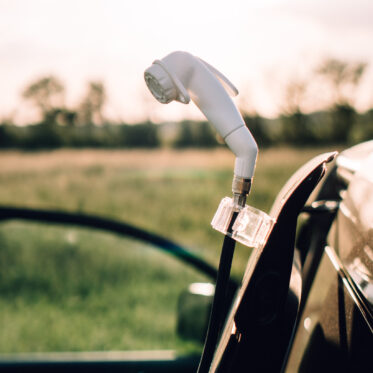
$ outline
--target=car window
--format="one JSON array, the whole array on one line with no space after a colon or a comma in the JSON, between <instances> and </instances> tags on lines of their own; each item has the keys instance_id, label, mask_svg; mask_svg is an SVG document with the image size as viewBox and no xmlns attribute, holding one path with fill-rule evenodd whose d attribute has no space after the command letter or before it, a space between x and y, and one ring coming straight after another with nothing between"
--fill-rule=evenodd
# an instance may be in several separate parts
<instances>
[{"instance_id":1,"label":"car window","mask_svg":"<svg viewBox=\"0 0 373 373\"><path fill-rule=\"evenodd\" d=\"M45 224L14 221L1 223L0 228L0 353L64 351L143 350L175 349L183 353L201 349L201 343L182 340L176 332L177 316L177 306L180 294L193 282L206 282L207 278L185 263L143 242L93 230L66 226L62 227Z\"/></svg>"}]
</instances>

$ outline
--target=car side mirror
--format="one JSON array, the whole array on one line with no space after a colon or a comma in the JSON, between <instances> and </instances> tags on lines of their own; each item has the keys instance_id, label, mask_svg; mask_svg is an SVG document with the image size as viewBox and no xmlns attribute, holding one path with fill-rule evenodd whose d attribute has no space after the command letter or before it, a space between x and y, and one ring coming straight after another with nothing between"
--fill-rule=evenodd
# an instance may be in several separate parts
<instances>
[{"instance_id":1,"label":"car side mirror","mask_svg":"<svg viewBox=\"0 0 373 373\"><path fill-rule=\"evenodd\" d=\"M206 335L212 303L215 291L215 286L210 283L191 283L187 289L180 294L178 302L177 319L177 332L179 336L185 339L192 340L203 343Z\"/></svg>"}]
</instances>

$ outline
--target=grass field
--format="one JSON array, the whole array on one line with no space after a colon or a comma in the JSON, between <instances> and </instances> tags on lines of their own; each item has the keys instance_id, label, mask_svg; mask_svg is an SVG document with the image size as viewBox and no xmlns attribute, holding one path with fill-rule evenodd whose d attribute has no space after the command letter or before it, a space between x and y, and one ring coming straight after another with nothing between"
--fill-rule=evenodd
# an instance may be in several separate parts
<instances>
[{"instance_id":1,"label":"grass field","mask_svg":"<svg viewBox=\"0 0 373 373\"><path fill-rule=\"evenodd\" d=\"M141 243L98 232L70 227L59 227L15 221L0 224L0 352L160 349L177 349L181 351L199 348L195 344L181 340L175 333L177 300L180 293L191 282L207 280L203 276L167 255ZM65 150L35 153L7 152L0 153L0 205L38 207L92 213L122 220L170 238L192 249L213 264L217 265L222 236L210 228L210 222L221 199L230 194L234 158L228 150L221 149L214 151L109 151L89 150L79 151ZM322 150L318 149L271 149L260 153L254 184L248 203L267 212L282 185L297 168ZM235 276L240 276L249 255L249 249L239 246L234 265Z\"/></svg>"}]
</instances>

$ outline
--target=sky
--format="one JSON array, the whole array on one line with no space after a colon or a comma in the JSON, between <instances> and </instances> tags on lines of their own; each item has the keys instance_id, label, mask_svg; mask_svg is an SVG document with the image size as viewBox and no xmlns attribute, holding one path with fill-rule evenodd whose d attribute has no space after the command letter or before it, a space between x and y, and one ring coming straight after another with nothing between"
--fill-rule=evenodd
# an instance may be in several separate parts
<instances>
[{"instance_id":1,"label":"sky","mask_svg":"<svg viewBox=\"0 0 373 373\"><path fill-rule=\"evenodd\" d=\"M143 78L143 71L156 59L160 59L174 50L185 50L206 60L225 74L236 86L240 92L236 102L245 104L247 108L267 117L275 117L281 108L285 82L305 78L324 58L333 57L353 62L362 61L369 63L356 103L358 109L362 111L373 106L373 0L231 0L227 1L193 0L186 1L164 0L151 1L139 0L0 0L0 119L12 116L19 125L37 120L37 112L21 97L25 86L40 77L51 74L60 78L66 86L66 106L76 107L84 94L88 80L102 80L106 86L108 98L105 115L115 121L137 122L149 118L156 121L168 121L186 118L199 119L203 117L193 104L185 105L175 102L165 106L155 101L147 90ZM309 110L317 109L317 96L310 104Z\"/></svg>"}]
</instances>

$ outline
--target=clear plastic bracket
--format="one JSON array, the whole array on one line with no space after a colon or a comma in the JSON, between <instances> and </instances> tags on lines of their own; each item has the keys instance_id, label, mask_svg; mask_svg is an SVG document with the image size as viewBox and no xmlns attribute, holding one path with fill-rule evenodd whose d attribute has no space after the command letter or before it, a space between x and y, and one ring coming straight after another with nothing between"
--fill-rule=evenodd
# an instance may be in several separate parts
<instances>
[{"instance_id":1,"label":"clear plastic bracket","mask_svg":"<svg viewBox=\"0 0 373 373\"><path fill-rule=\"evenodd\" d=\"M274 219L264 212L253 207L246 205L243 207L238 206L234 202L232 198L226 197L222 199L222 200L212 220L211 224L214 229L222 233L231 237L235 240L249 247L255 248L261 246L266 240L276 220ZM228 228L234 212L238 212L238 215L233 225L231 233L228 233Z\"/></svg>"}]
</instances>

